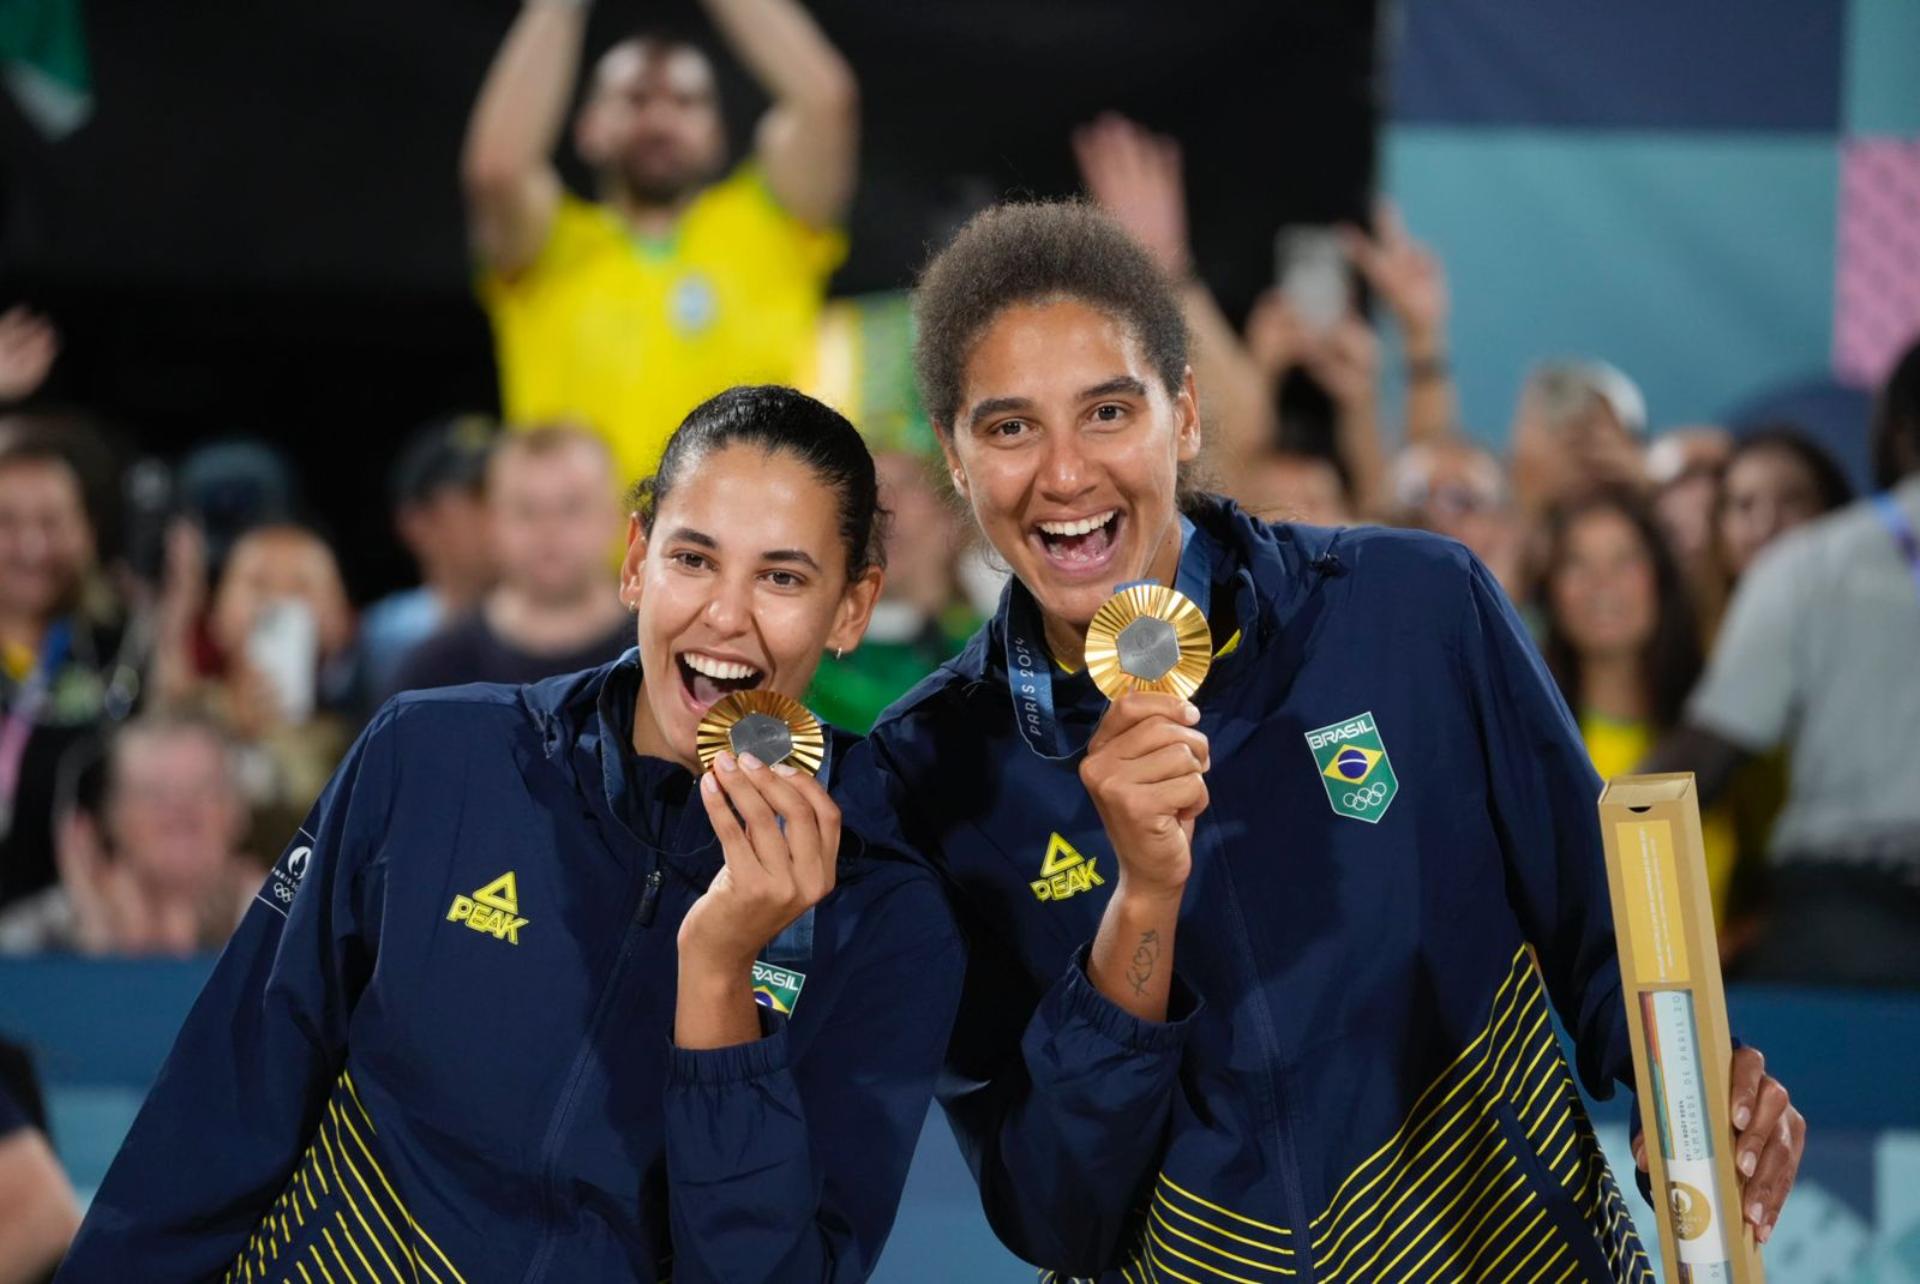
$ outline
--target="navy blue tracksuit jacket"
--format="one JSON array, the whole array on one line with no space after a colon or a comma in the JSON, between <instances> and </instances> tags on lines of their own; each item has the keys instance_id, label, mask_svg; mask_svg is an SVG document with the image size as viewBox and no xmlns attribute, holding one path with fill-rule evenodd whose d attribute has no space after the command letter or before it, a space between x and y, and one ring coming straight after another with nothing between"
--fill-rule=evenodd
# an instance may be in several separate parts
<instances>
[{"instance_id":1,"label":"navy blue tracksuit jacket","mask_svg":"<svg viewBox=\"0 0 1920 1284\"><path fill-rule=\"evenodd\" d=\"M97 1197L62 1273L61 1281L430 1281L853 1281L867 1277L886 1237L930 1097L959 987L959 943L933 877L844 829L837 890L774 943L754 979L769 1003L766 1038L713 1052L673 1048L677 925L720 867L720 851L686 772L683 808L629 796L637 759L628 747L639 672L632 652L619 664L522 688L476 686L401 695L382 709L345 761L224 953ZM834 733L830 759L842 765L850 739Z\"/></svg>"},{"instance_id":2,"label":"navy blue tracksuit jacket","mask_svg":"<svg viewBox=\"0 0 1920 1284\"><path fill-rule=\"evenodd\" d=\"M1211 748L1210 807L1200 818L1174 953L1176 987L1168 1023L1142 1023L1092 989L1083 962L1118 871L1100 821L1078 778L1079 752L1049 761L1023 740L1009 687L1008 620L1030 606L1017 582L972 645L883 716L864 748L879 759L908 841L939 865L970 944L966 990L941 1095L1001 1239L1050 1272L1129 1281L1652 1281L1652 1275L1552 1033L1551 1004L1576 1038L1583 1081L1599 1097L1632 1074L1595 803L1600 785L1569 715L1497 582L1460 545L1420 533L1262 525L1216 500L1193 515L1213 552L1208 599L1218 658L1197 699ZM1083 749L1106 705L1089 680L1049 666L1062 743Z\"/></svg>"}]
</instances>

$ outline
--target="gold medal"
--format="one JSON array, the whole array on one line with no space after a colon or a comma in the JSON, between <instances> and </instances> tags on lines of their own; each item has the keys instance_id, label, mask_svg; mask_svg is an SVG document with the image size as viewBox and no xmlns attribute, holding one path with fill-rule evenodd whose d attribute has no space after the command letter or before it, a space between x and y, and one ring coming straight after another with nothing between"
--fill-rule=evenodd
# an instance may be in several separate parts
<instances>
[{"instance_id":1,"label":"gold medal","mask_svg":"<svg viewBox=\"0 0 1920 1284\"><path fill-rule=\"evenodd\" d=\"M711 706L697 728L696 751L703 770L711 769L714 760L723 749L737 756L748 753L770 766L783 762L815 775L824 759L825 739L820 722L805 706L792 698L771 690L757 689L732 692Z\"/></svg>"},{"instance_id":2,"label":"gold medal","mask_svg":"<svg viewBox=\"0 0 1920 1284\"><path fill-rule=\"evenodd\" d=\"M1213 655L1208 621L1196 605L1179 591L1155 584L1139 584L1122 589L1100 607L1089 625L1084 652L1088 672L1097 686L1112 701L1132 691L1171 693L1189 700L1207 676Z\"/></svg>"}]
</instances>

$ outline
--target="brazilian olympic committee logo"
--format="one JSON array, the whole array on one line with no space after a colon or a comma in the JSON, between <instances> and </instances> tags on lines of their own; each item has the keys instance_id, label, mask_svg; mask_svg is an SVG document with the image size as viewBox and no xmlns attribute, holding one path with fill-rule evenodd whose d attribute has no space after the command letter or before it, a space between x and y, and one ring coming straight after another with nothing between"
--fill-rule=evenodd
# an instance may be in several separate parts
<instances>
[{"instance_id":1,"label":"brazilian olympic committee logo","mask_svg":"<svg viewBox=\"0 0 1920 1284\"><path fill-rule=\"evenodd\" d=\"M1331 805L1336 814L1376 824L1382 818L1398 791L1398 782L1375 722L1370 712L1305 733Z\"/></svg>"}]
</instances>

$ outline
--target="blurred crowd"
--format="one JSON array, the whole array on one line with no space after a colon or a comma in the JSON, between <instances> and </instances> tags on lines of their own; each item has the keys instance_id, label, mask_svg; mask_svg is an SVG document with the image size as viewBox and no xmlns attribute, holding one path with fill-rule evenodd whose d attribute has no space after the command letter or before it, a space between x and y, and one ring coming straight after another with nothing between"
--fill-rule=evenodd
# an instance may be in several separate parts
<instances>
[{"instance_id":1,"label":"blurred crowd","mask_svg":"<svg viewBox=\"0 0 1920 1284\"><path fill-rule=\"evenodd\" d=\"M706 0L714 28L771 99L749 156L728 158L712 63L695 41L641 35L583 66L585 5L530 0L479 90L461 170L502 381L503 423L466 412L415 428L392 459L387 534L411 556L418 584L376 600L343 579L338 547L271 438L220 440L173 460L35 393L60 353L57 323L18 303L0 317L0 953L183 954L219 946L366 717L394 691L474 681L521 682L614 659L632 640L612 572L628 519L622 498L693 403L733 382L793 382L833 399L850 381L822 317L858 168L858 91L852 72L799 5ZM1236 326L1192 266L1179 143L1109 115L1069 139L1088 193L1181 283L1208 429L1201 484L1272 520L1421 527L1469 545L1521 606L1603 777L1655 766L1699 772L1716 909L1730 966L1784 979L1920 985L1920 810L1898 775L1913 770L1920 570L1898 512L1920 513L1920 359L1910 352L1879 400L1882 503L1860 496L1816 436L1789 422L1749 431L1657 423L1632 376L1595 355L1545 355L1516 388L1510 426L1462 424L1451 367L1445 265L1386 205L1366 225L1297 230L1283 239L1275 283ZM993 608L1003 575L974 548L932 432L872 432L892 521L886 594L861 647L824 663L810 701L827 719L858 730L958 648ZM1770 948L1837 883L1854 882L1833 906L1846 948ZM598 187L571 194L554 166L569 136Z\"/></svg>"}]
</instances>

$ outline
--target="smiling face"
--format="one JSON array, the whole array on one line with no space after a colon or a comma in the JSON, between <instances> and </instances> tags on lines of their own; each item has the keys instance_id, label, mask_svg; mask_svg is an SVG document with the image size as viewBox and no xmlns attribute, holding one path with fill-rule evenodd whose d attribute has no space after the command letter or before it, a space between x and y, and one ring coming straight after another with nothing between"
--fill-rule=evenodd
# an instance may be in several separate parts
<instances>
[{"instance_id":1,"label":"smiling face","mask_svg":"<svg viewBox=\"0 0 1920 1284\"><path fill-rule=\"evenodd\" d=\"M72 595L94 555L93 537L86 517L79 480L68 466L55 460L23 459L0 469L0 604L9 614L44 617L56 612Z\"/></svg>"},{"instance_id":2,"label":"smiling face","mask_svg":"<svg viewBox=\"0 0 1920 1284\"><path fill-rule=\"evenodd\" d=\"M652 205L675 205L714 177L725 163L726 139L711 64L697 48L651 40L635 40L613 47L598 66L578 128L577 141L583 157L635 201Z\"/></svg>"},{"instance_id":3,"label":"smiling face","mask_svg":"<svg viewBox=\"0 0 1920 1284\"><path fill-rule=\"evenodd\" d=\"M765 688L801 699L825 650L854 647L864 633L883 578L877 566L850 580L838 493L805 464L790 454L732 445L688 464L655 514L650 537L634 519L622 577L623 597L638 606L638 642L645 679L634 736L639 751L693 767L697 726L711 704L734 690Z\"/></svg>"},{"instance_id":4,"label":"smiling face","mask_svg":"<svg viewBox=\"0 0 1920 1284\"><path fill-rule=\"evenodd\" d=\"M965 361L955 421L942 431L949 464L984 534L1039 603L1056 649L1067 634L1082 637L1093 615L1120 583L1149 578L1171 583L1180 549L1176 495L1178 466L1198 454L1201 438L1191 373L1179 389L1169 391L1126 323L1076 299L1009 306L982 332Z\"/></svg>"},{"instance_id":5,"label":"smiling face","mask_svg":"<svg viewBox=\"0 0 1920 1284\"><path fill-rule=\"evenodd\" d=\"M246 808L238 792L228 748L210 731L188 727L138 730L115 748L112 789L105 822L119 859L128 862L146 883L181 891L201 893L220 877L245 828Z\"/></svg>"},{"instance_id":6,"label":"smiling face","mask_svg":"<svg viewBox=\"0 0 1920 1284\"><path fill-rule=\"evenodd\" d=\"M1554 610L1574 650L1587 659L1599 659L1638 654L1649 642L1658 622L1659 605L1654 561L1637 526L1622 513L1601 506L1576 517L1565 531L1562 558L1548 580Z\"/></svg>"}]
</instances>

